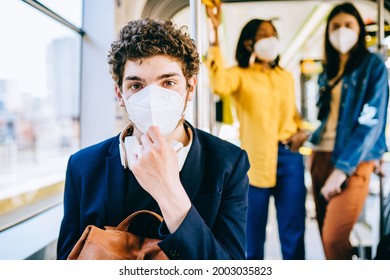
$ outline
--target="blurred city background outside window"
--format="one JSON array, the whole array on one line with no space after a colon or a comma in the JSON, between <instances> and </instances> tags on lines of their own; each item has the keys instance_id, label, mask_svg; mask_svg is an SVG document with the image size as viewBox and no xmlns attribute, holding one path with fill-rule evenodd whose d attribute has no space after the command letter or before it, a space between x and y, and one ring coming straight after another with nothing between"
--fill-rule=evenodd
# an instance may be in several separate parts
<instances>
[{"instance_id":1,"label":"blurred city background outside window","mask_svg":"<svg viewBox=\"0 0 390 280\"><path fill-rule=\"evenodd\" d=\"M66 163L71 153L79 149L80 87L80 72L81 62L80 51L82 35L53 19L37 9L20 0L0 0L0 31L2 43L0 45L0 216L5 213L28 202L17 199L18 195L29 192L29 197L33 199L39 188L59 182L64 179ZM57 0L45 0L41 3L77 27L82 25L82 0L61 1ZM4 202L10 199L12 203Z\"/></svg>"}]
</instances>

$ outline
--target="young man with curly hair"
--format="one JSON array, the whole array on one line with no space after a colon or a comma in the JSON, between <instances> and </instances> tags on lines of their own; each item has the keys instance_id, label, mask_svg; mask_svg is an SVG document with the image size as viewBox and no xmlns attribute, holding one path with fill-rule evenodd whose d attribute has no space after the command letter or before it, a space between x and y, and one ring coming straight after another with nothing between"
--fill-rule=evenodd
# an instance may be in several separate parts
<instances>
[{"instance_id":1,"label":"young man with curly hair","mask_svg":"<svg viewBox=\"0 0 390 280\"><path fill-rule=\"evenodd\" d=\"M200 63L195 44L184 28L178 28L171 22L146 19L129 22L120 32L118 40L113 42L108 57L110 72L115 83L115 90L119 104L126 109L130 121L119 135L80 151L70 157L66 175L64 202L64 215L58 242L57 259L66 259L87 225L93 224L99 227L116 226L129 215L142 208L161 214L165 221L158 225L157 236L153 231L153 221L146 220L132 225L132 231L139 235L160 238L159 246L169 259L245 259L245 236L248 182L247 173L249 166L246 152L236 146L193 127L184 117L185 106L193 99Z\"/></svg>"}]
</instances>

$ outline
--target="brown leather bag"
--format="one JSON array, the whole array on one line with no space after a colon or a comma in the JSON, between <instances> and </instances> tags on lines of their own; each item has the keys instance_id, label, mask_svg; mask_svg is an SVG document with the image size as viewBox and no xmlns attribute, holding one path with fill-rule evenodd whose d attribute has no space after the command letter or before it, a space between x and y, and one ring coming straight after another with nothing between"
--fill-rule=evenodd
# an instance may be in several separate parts
<instances>
[{"instance_id":1,"label":"brown leather bag","mask_svg":"<svg viewBox=\"0 0 390 280\"><path fill-rule=\"evenodd\" d=\"M104 230L92 225L87 226L82 235L72 250L68 257L68 260L140 260L144 259L151 260L167 260L168 258L157 244L162 240L150 238L141 237L127 231L134 218L138 215L147 213L153 215L162 223L163 219L161 216L154 212L146 210L140 210L130 215L116 227L112 227L106 226Z\"/></svg>"}]
</instances>

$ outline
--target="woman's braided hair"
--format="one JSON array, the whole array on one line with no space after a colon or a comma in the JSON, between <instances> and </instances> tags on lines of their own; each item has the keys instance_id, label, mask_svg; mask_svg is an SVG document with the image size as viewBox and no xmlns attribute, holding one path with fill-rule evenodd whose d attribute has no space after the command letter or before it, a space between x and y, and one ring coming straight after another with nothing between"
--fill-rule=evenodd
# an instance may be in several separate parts
<instances>
[{"instance_id":1,"label":"woman's braided hair","mask_svg":"<svg viewBox=\"0 0 390 280\"><path fill-rule=\"evenodd\" d=\"M186 27L179 28L170 21L160 21L147 18L145 19L132 21L122 28L119 34L119 38L111 44L111 49L109 52L108 61L112 78L121 89L123 79L124 67L127 60L134 61L140 60L157 55L166 55L178 61L182 66L182 70L184 75L187 80L194 75L198 75L200 62L195 43L188 34Z\"/></svg>"}]
</instances>

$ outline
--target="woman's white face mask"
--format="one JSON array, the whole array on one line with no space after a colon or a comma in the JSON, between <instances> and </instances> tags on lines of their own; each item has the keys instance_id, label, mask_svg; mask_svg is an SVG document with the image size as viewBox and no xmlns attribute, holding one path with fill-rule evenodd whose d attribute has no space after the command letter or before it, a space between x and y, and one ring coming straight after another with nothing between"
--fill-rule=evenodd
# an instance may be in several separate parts
<instances>
[{"instance_id":1,"label":"woman's white face mask","mask_svg":"<svg viewBox=\"0 0 390 280\"><path fill-rule=\"evenodd\" d=\"M330 42L333 47L342 54L346 54L347 53L355 46L358 41L358 37L359 35L355 30L345 27L341 27L331 32L330 31L329 38Z\"/></svg>"},{"instance_id":2,"label":"woman's white face mask","mask_svg":"<svg viewBox=\"0 0 390 280\"><path fill-rule=\"evenodd\" d=\"M268 37L257 41L254 46L254 52L258 58L259 59L263 61L269 62L273 62L277 57L280 51L280 45L279 41L276 37L272 36L273 37Z\"/></svg>"},{"instance_id":3,"label":"woman's white face mask","mask_svg":"<svg viewBox=\"0 0 390 280\"><path fill-rule=\"evenodd\" d=\"M185 103L182 96L175 91L154 85L149 85L138 92L130 96L127 100L123 98L128 116L130 120L141 133L145 134L149 127L152 125L158 126L163 136L166 136L173 132L176 127L183 116L184 115ZM183 94L184 98L187 94Z\"/></svg>"}]
</instances>

